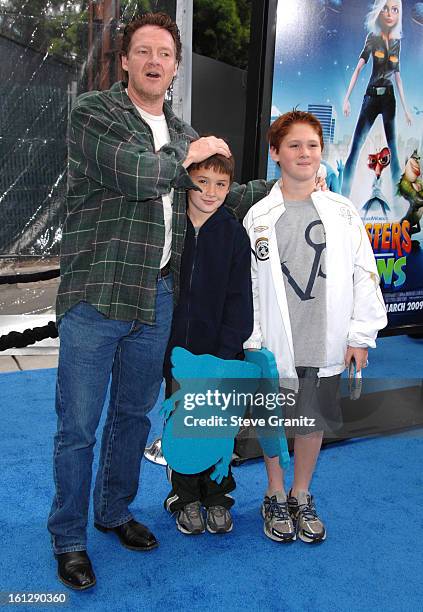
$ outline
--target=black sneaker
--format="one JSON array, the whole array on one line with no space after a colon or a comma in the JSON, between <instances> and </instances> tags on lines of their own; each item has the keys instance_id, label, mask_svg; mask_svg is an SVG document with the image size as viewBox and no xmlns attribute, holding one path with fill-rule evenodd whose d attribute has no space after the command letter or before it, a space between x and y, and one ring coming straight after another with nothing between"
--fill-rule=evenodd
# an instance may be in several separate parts
<instances>
[{"instance_id":1,"label":"black sneaker","mask_svg":"<svg viewBox=\"0 0 423 612\"><path fill-rule=\"evenodd\" d=\"M210 506L207 510L207 515L206 526L208 531L213 534L220 533L227 533L233 530L233 523L230 511L222 506Z\"/></svg>"},{"instance_id":2,"label":"black sneaker","mask_svg":"<svg viewBox=\"0 0 423 612\"><path fill-rule=\"evenodd\" d=\"M188 504L177 512L176 520L176 524L179 531L187 535L197 535L205 532L205 524L200 502L196 501Z\"/></svg>"},{"instance_id":3,"label":"black sneaker","mask_svg":"<svg viewBox=\"0 0 423 612\"><path fill-rule=\"evenodd\" d=\"M305 491L300 491L297 497L293 497L290 490L288 497L288 504L289 512L295 524L298 536L303 542L313 544L323 542L326 538L326 530L322 521L318 516L315 507L312 495Z\"/></svg>"},{"instance_id":4,"label":"black sneaker","mask_svg":"<svg viewBox=\"0 0 423 612\"><path fill-rule=\"evenodd\" d=\"M262 516L264 520L264 532L266 536L275 541L283 543L289 543L295 541L296 534L294 525L288 509L287 499L285 493L281 492L277 492L270 497L265 496L261 509Z\"/></svg>"}]
</instances>

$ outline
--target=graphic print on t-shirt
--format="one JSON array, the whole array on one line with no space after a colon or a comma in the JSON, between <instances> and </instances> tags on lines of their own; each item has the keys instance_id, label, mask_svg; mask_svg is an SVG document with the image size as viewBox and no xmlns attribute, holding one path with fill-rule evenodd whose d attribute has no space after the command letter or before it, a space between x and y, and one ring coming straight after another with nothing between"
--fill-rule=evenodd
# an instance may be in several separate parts
<instances>
[{"instance_id":1,"label":"graphic print on t-shirt","mask_svg":"<svg viewBox=\"0 0 423 612\"><path fill-rule=\"evenodd\" d=\"M321 263L322 254L326 246L326 244L323 238L323 242L313 241L312 230L318 225L324 226L320 220L315 220L306 227L304 235L305 242L315 251L314 257L307 284L304 291L295 279L284 261L281 262L281 268L289 283L295 292L302 301L313 299L312 291L316 280L318 276L326 279L326 276L322 270Z\"/></svg>"},{"instance_id":2,"label":"graphic print on t-shirt","mask_svg":"<svg viewBox=\"0 0 423 612\"><path fill-rule=\"evenodd\" d=\"M326 303L326 241L324 227L312 200L308 199L303 201L285 201L285 210L276 223L276 237L284 282L294 349L295 365L305 367L324 367L326 363L326 332L327 326Z\"/></svg>"}]
</instances>

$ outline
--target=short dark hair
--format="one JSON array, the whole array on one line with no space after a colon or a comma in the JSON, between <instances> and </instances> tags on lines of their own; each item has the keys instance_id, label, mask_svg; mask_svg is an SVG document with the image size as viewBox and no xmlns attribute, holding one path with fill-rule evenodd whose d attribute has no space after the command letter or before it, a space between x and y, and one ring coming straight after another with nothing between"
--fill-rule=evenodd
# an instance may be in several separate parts
<instances>
[{"instance_id":1,"label":"short dark hair","mask_svg":"<svg viewBox=\"0 0 423 612\"><path fill-rule=\"evenodd\" d=\"M230 183L232 183L234 178L235 162L233 156L231 156L228 158L223 155L219 154L215 154L204 160L204 161L191 164L187 169L188 173L195 170L199 170L202 168L206 169L210 169L210 168L219 173L229 175L230 179Z\"/></svg>"},{"instance_id":2,"label":"short dark hair","mask_svg":"<svg viewBox=\"0 0 423 612\"><path fill-rule=\"evenodd\" d=\"M312 114L308 112L293 109L293 110L284 114L279 116L270 126L267 136L269 145L278 151L283 138L287 135L291 126L297 123L304 123L310 125L315 131L319 137L322 150L324 146L323 133L322 127L320 121Z\"/></svg>"},{"instance_id":3,"label":"short dark hair","mask_svg":"<svg viewBox=\"0 0 423 612\"><path fill-rule=\"evenodd\" d=\"M182 55L182 46L179 29L176 23L172 20L170 16L163 12L153 13L144 13L141 17L135 19L127 24L123 32L121 50L121 55L127 56L130 48L130 45L133 34L139 29L147 25L157 26L166 30L171 34L175 45L175 52L177 64L181 61Z\"/></svg>"}]
</instances>

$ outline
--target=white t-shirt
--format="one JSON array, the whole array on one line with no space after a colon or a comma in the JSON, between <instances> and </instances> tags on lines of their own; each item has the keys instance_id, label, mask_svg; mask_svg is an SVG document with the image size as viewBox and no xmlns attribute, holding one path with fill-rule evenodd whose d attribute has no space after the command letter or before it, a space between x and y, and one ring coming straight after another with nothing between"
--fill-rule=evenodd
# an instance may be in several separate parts
<instances>
[{"instance_id":1,"label":"white t-shirt","mask_svg":"<svg viewBox=\"0 0 423 612\"><path fill-rule=\"evenodd\" d=\"M151 128L153 135L155 148L156 152L162 148L166 144L170 142L170 137L165 115L163 114L159 116L150 114L141 108L135 105L139 113L144 120ZM165 241L160 266L161 269L167 264L170 259L171 252L172 232L172 214L173 188L169 193L162 196L165 228Z\"/></svg>"}]
</instances>

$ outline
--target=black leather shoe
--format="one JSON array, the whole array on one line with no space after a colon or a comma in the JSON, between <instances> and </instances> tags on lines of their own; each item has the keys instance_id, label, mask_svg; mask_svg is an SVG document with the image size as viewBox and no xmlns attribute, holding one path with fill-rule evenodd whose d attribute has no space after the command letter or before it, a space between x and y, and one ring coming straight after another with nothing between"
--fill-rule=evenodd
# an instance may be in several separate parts
<instances>
[{"instance_id":1,"label":"black leather shoe","mask_svg":"<svg viewBox=\"0 0 423 612\"><path fill-rule=\"evenodd\" d=\"M90 560L85 550L54 555L58 562L58 576L61 582L72 589L83 590L93 587L96 583L96 578L93 571Z\"/></svg>"},{"instance_id":2,"label":"black leather shoe","mask_svg":"<svg viewBox=\"0 0 423 612\"><path fill-rule=\"evenodd\" d=\"M131 550L138 551L147 551L157 547L158 543L154 535L150 532L148 528L132 519L131 520L117 527L110 528L94 523L95 528L104 533L112 532L116 534L123 546Z\"/></svg>"}]
</instances>

